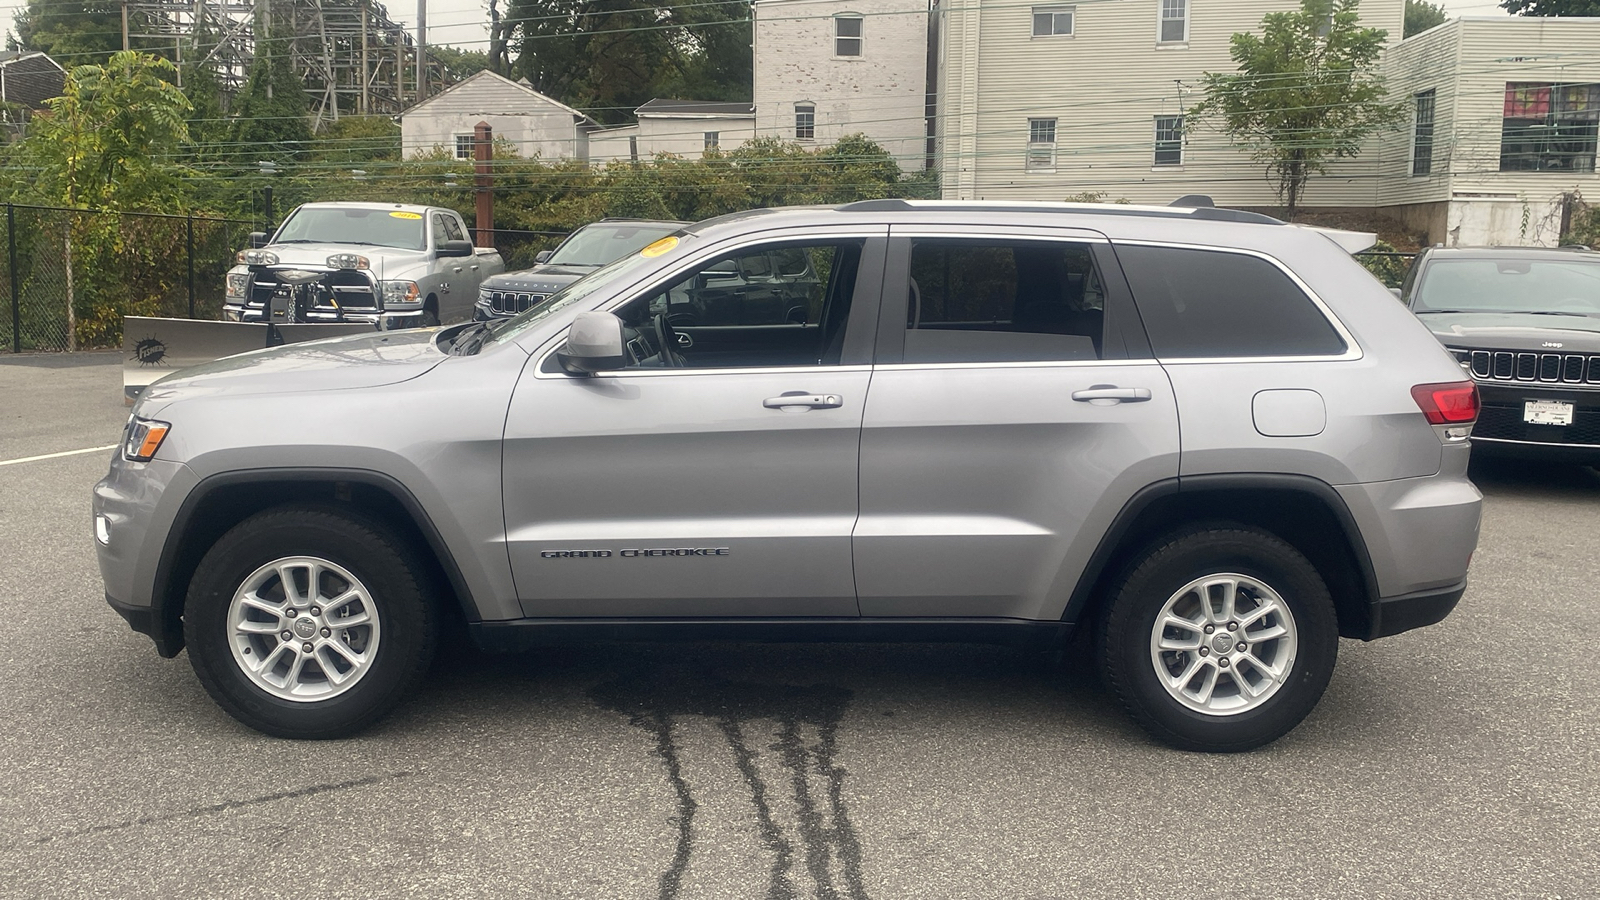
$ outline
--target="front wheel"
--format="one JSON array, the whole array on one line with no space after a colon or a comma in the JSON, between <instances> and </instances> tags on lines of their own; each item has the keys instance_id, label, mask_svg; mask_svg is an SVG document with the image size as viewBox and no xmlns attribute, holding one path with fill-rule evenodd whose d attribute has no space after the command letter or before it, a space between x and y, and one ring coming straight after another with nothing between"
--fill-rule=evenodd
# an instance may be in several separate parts
<instances>
[{"instance_id":1,"label":"front wheel","mask_svg":"<svg viewBox=\"0 0 1600 900\"><path fill-rule=\"evenodd\" d=\"M256 514L225 533L205 556L194 574L185 608L184 629L192 665L206 690L224 710L248 726L274 736L292 738L336 738L361 730L391 710L426 672L435 648L436 617L410 545L361 513L316 506L287 506Z\"/></svg>"},{"instance_id":2,"label":"front wheel","mask_svg":"<svg viewBox=\"0 0 1600 900\"><path fill-rule=\"evenodd\" d=\"M1184 529L1152 544L1134 561L1114 593L1098 634L1104 679L1137 722L1158 739L1181 749L1220 752L1243 751L1269 743L1293 729L1315 706L1329 682L1337 653L1337 621L1330 594L1319 573L1298 550L1266 531L1222 524Z\"/></svg>"}]
</instances>

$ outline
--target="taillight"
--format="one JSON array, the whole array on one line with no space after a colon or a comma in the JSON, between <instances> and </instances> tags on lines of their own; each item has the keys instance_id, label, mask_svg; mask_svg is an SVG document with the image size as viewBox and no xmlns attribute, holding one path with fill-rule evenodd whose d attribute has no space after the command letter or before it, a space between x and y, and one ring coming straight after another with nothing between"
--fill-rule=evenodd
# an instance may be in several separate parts
<instances>
[{"instance_id":1,"label":"taillight","mask_svg":"<svg viewBox=\"0 0 1600 900\"><path fill-rule=\"evenodd\" d=\"M1461 382L1423 384L1412 387L1411 393L1415 401L1432 425L1471 424L1479 415L1479 397L1476 385L1470 381Z\"/></svg>"}]
</instances>

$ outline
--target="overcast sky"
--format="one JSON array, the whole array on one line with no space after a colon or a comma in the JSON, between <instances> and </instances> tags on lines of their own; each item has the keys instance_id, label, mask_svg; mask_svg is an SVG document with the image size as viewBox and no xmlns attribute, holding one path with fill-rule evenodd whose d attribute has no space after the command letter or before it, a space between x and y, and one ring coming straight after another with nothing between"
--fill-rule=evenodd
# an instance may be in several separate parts
<instances>
[{"instance_id":1,"label":"overcast sky","mask_svg":"<svg viewBox=\"0 0 1600 900\"><path fill-rule=\"evenodd\" d=\"M488 33L487 0L427 0L428 44L447 44L467 49L486 50ZM1505 14L1494 0L1443 0L1443 5L1452 16ZM385 5L391 18L411 29L417 20L416 0L399 0ZM25 0L10 0L0 6L7 19L25 5Z\"/></svg>"}]
</instances>

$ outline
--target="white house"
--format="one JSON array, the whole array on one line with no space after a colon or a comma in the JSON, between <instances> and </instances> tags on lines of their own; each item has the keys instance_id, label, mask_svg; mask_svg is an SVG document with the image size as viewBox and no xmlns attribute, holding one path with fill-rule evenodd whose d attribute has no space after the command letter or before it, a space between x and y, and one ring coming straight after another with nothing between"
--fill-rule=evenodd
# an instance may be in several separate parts
<instances>
[{"instance_id":1,"label":"white house","mask_svg":"<svg viewBox=\"0 0 1600 900\"><path fill-rule=\"evenodd\" d=\"M1600 18L1496 17L1458 18L1406 40L1392 50L1386 63L1391 91L1411 108L1409 127L1384 141L1378 205L1428 235L1428 241L1450 245L1554 244L1576 195L1600 200L1600 175L1596 174L1597 131L1600 127Z\"/></svg>"},{"instance_id":2,"label":"white house","mask_svg":"<svg viewBox=\"0 0 1600 900\"><path fill-rule=\"evenodd\" d=\"M404 111L401 118L402 152L410 156L443 148L461 159L472 159L474 128L479 121L488 121L496 139L510 142L524 158L589 160L589 134L600 127L588 116L536 91L525 82L513 81L485 69Z\"/></svg>"},{"instance_id":3,"label":"white house","mask_svg":"<svg viewBox=\"0 0 1600 900\"><path fill-rule=\"evenodd\" d=\"M1278 202L1263 169L1216 130L1186 126L1185 111L1200 101L1203 73L1234 71L1229 42L1235 32L1258 31L1266 13L1298 9L1299 0L1107 0L1019 3L1010 0L937 0L935 8L938 84L938 156L946 198L1059 200L1091 191L1143 203L1165 203L1187 193L1211 194L1220 205L1271 206ZM1308 205L1371 207L1377 202L1377 162L1362 155L1313 180L1303 201ZM1404 0L1363 0L1362 25L1386 29L1392 45L1402 34Z\"/></svg>"},{"instance_id":4,"label":"white house","mask_svg":"<svg viewBox=\"0 0 1600 900\"><path fill-rule=\"evenodd\" d=\"M851 133L862 133L885 148L908 171L924 168L929 140L929 14L925 0L753 0L754 134L825 146Z\"/></svg>"},{"instance_id":5,"label":"white house","mask_svg":"<svg viewBox=\"0 0 1600 900\"><path fill-rule=\"evenodd\" d=\"M653 99L635 110L638 123L641 153L652 156L658 153L667 153L688 158L697 158L703 151L712 149L731 150L741 145L754 136L754 112L751 103Z\"/></svg>"}]
</instances>

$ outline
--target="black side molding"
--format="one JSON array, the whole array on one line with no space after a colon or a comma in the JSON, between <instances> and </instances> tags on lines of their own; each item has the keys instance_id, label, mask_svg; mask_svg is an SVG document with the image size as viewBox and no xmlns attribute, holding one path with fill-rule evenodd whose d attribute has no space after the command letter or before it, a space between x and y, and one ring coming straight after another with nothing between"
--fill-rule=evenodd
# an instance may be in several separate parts
<instances>
[{"instance_id":1,"label":"black side molding","mask_svg":"<svg viewBox=\"0 0 1600 900\"><path fill-rule=\"evenodd\" d=\"M1012 619L910 619L846 618L728 619L642 619L536 618L470 623L468 629L475 642L486 651L515 652L549 645L596 642L741 641L770 643L863 642L950 642L996 644L1044 649L1062 647L1072 631L1068 623Z\"/></svg>"},{"instance_id":2,"label":"black side molding","mask_svg":"<svg viewBox=\"0 0 1600 900\"><path fill-rule=\"evenodd\" d=\"M1447 617L1457 606L1467 586L1464 580L1459 585L1376 600L1371 605L1372 628L1368 640L1390 636L1437 623Z\"/></svg>"}]
</instances>

